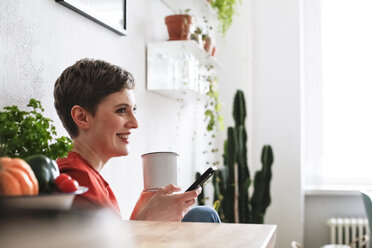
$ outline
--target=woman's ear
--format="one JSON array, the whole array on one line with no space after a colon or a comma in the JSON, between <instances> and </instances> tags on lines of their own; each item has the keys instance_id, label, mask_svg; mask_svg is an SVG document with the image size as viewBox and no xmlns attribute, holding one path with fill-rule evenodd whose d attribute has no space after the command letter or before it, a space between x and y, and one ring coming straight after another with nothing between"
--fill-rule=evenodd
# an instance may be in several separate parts
<instances>
[{"instance_id":1,"label":"woman's ear","mask_svg":"<svg viewBox=\"0 0 372 248\"><path fill-rule=\"evenodd\" d=\"M77 126L82 129L89 129L90 126L89 121L89 114L85 109L78 105L74 105L71 110L71 114L72 118Z\"/></svg>"}]
</instances>

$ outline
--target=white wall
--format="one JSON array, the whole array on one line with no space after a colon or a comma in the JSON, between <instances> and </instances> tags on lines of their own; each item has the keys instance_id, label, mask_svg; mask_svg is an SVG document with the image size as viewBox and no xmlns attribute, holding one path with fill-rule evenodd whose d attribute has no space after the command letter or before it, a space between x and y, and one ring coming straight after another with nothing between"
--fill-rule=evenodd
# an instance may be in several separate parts
<instances>
[{"instance_id":1,"label":"white wall","mask_svg":"<svg viewBox=\"0 0 372 248\"><path fill-rule=\"evenodd\" d=\"M290 241L295 240L301 242L306 248L315 248L329 243L329 230L325 223L329 217L366 217L360 194L356 192L352 193L334 194L308 195L304 198L303 183L301 179L303 165L302 161L303 139L302 133L301 94L302 89L301 72L301 50L303 45L301 39L301 5L303 1L291 0L252 0L252 69L252 89L250 101L252 105L252 125L251 136L253 166L258 165L260 149L264 143L272 143L275 159L273 168L272 203L267 212L266 223L274 223L278 225L278 235L276 247L290 247Z\"/></svg>"},{"instance_id":2,"label":"white wall","mask_svg":"<svg viewBox=\"0 0 372 248\"><path fill-rule=\"evenodd\" d=\"M259 157L263 145L267 143L272 144L275 160L273 167L273 179L271 187L272 193L272 204L267 212L266 223L278 223L277 247L289 247L292 240L302 242L303 218L303 197L301 187L301 119L300 74L300 1L294 0L252 0L252 14L253 18L252 47L253 54L252 71L252 103L253 107L252 114L252 154L253 164L259 164Z\"/></svg>"},{"instance_id":3,"label":"white wall","mask_svg":"<svg viewBox=\"0 0 372 248\"><path fill-rule=\"evenodd\" d=\"M224 38L218 42L223 46L218 52L218 60L226 67L219 74L219 94L222 100L223 105L222 114L225 120L225 130L221 133L220 146L221 148L227 135L227 127L235 125L232 114L233 109L232 106L234 96L238 88L244 92L246 101L247 114L246 124L248 128L251 118L251 109L252 107L251 100L252 60L252 29L251 6L252 0L243 0L241 5L237 9L237 14L233 18L233 22L231 26L228 30Z\"/></svg>"},{"instance_id":4,"label":"white wall","mask_svg":"<svg viewBox=\"0 0 372 248\"><path fill-rule=\"evenodd\" d=\"M246 0L238 10L240 14L236 16L233 23L226 36L227 43L225 49L219 54L219 58L226 66L226 70L221 73L220 77L220 95L225 102L224 114L226 127L233 124L231 103L236 90L233 84L239 84L239 88L243 90L246 96L248 120L246 124L249 130L249 167L252 172L261 167L260 159L261 149L264 144L271 144L274 152L273 178L271 187L272 197L272 204L268 207L265 223L278 224L278 233L276 247L289 247L292 240L303 241L303 219L304 209L301 179L301 107L300 74L300 10L299 1L293 0ZM226 136L226 130L220 137L220 148Z\"/></svg>"}]
</instances>

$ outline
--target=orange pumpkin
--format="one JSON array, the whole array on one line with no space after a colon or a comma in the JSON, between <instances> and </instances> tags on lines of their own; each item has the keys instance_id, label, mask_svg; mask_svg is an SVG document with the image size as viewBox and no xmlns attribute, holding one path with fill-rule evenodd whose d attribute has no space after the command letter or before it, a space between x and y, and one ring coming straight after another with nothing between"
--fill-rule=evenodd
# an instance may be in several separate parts
<instances>
[{"instance_id":1,"label":"orange pumpkin","mask_svg":"<svg viewBox=\"0 0 372 248\"><path fill-rule=\"evenodd\" d=\"M38 182L34 173L30 166L23 160L18 158L0 157L0 195L6 196L25 195L37 195L39 190Z\"/></svg>"}]
</instances>

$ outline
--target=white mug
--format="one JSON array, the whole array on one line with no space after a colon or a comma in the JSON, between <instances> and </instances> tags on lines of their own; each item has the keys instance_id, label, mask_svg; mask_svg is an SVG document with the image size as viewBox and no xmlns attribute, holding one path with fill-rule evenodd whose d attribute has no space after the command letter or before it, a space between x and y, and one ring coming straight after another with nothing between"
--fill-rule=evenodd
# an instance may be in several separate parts
<instances>
[{"instance_id":1,"label":"white mug","mask_svg":"<svg viewBox=\"0 0 372 248\"><path fill-rule=\"evenodd\" d=\"M144 191L155 191L169 184L179 185L179 175L178 154L174 152L153 152L151 153L147 153L142 155L143 174L144 182Z\"/></svg>"}]
</instances>

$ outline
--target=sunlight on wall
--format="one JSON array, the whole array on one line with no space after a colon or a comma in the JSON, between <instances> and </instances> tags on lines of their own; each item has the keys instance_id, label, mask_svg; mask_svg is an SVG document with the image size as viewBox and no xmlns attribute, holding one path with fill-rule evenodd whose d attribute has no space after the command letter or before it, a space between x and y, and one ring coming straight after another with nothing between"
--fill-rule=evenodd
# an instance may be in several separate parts
<instances>
[{"instance_id":1,"label":"sunlight on wall","mask_svg":"<svg viewBox=\"0 0 372 248\"><path fill-rule=\"evenodd\" d=\"M372 116L371 112L372 100L371 96L372 88L372 76L371 72L372 64L372 33L370 32L372 20L372 2L368 0L329 0L322 2L322 44L323 108L323 126L324 162L326 176L326 182L330 184L371 183L372 176L371 169L372 159L370 155L372 135Z\"/></svg>"}]
</instances>

